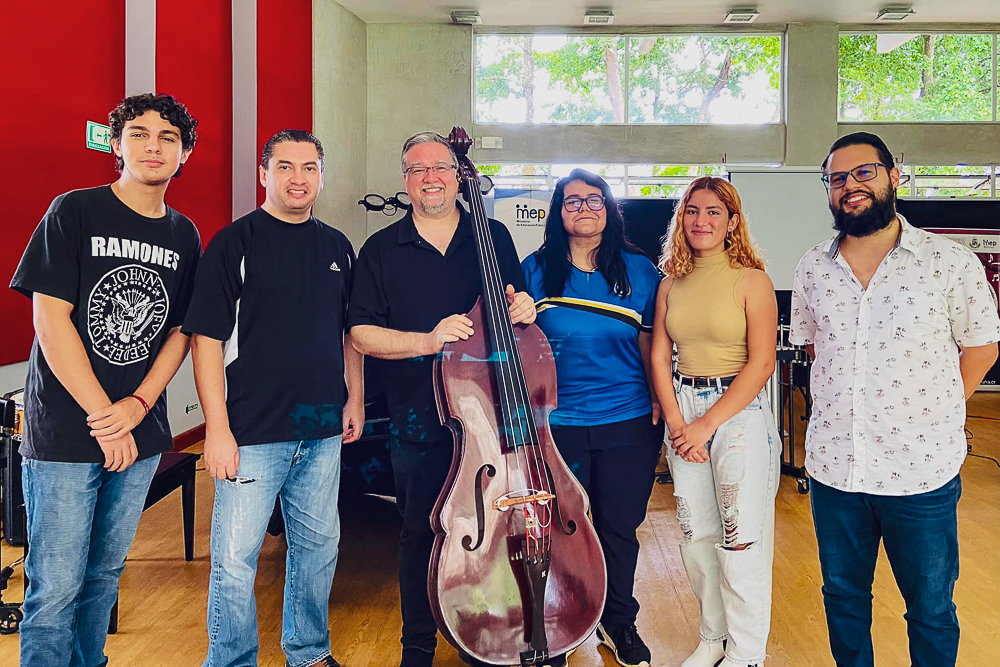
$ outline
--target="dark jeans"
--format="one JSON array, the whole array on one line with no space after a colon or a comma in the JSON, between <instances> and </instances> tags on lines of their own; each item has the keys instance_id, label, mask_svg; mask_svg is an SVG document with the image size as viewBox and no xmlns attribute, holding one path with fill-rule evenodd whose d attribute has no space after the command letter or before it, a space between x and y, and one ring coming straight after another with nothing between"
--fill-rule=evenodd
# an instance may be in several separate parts
<instances>
[{"instance_id":1,"label":"dark jeans","mask_svg":"<svg viewBox=\"0 0 1000 667\"><path fill-rule=\"evenodd\" d=\"M431 611L427 590L429 563L435 536L430 525L430 515L448 474L453 456L453 445L451 439L419 443L393 438L391 442L391 458L395 479L396 503L403 520L399 544L399 580L403 625L401 642L404 648L417 648L433 653L437 643L437 627Z\"/></svg>"},{"instance_id":2,"label":"dark jeans","mask_svg":"<svg viewBox=\"0 0 1000 667\"><path fill-rule=\"evenodd\" d=\"M553 426L552 434L561 455L589 495L592 519L606 558L608 581L607 599L601 621L606 625L630 625L635 623L640 605L633 595L634 581L639 549L636 531L645 518L664 435L663 421L653 426L650 414L619 422L594 426Z\"/></svg>"},{"instance_id":3,"label":"dark jeans","mask_svg":"<svg viewBox=\"0 0 1000 667\"><path fill-rule=\"evenodd\" d=\"M883 496L839 491L812 480L811 501L824 583L823 592L832 653L838 667L874 667L871 633L872 617L872 587L880 543L882 541L897 584L905 602L910 656L913 667L953 667L956 663L959 641L959 626L952 595L959 571L957 520L957 503L961 495L961 479L957 476L942 487L931 492L908 496Z\"/></svg>"}]
</instances>

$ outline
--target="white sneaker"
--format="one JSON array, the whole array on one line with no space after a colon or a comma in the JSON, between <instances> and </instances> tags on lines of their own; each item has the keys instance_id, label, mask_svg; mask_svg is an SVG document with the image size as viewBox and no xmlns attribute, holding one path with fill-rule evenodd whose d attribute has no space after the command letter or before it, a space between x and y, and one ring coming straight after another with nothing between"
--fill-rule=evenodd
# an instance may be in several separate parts
<instances>
[{"instance_id":1,"label":"white sneaker","mask_svg":"<svg viewBox=\"0 0 1000 667\"><path fill-rule=\"evenodd\" d=\"M701 641L695 651L683 662L681 667L719 667L725 656L724 648L722 642L716 642L710 643Z\"/></svg>"},{"instance_id":2,"label":"white sneaker","mask_svg":"<svg viewBox=\"0 0 1000 667\"><path fill-rule=\"evenodd\" d=\"M717 667L743 667L743 665L737 665L737 663L731 661L727 658L726 658L718 664ZM748 667L759 667L755 664Z\"/></svg>"}]
</instances>

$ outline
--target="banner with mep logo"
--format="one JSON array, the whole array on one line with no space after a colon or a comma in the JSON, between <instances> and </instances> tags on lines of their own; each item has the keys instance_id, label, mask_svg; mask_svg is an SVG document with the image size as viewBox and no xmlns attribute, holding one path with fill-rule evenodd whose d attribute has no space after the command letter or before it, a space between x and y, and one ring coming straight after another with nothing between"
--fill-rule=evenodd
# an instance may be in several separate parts
<instances>
[{"instance_id":1,"label":"banner with mep logo","mask_svg":"<svg viewBox=\"0 0 1000 667\"><path fill-rule=\"evenodd\" d=\"M492 201L487 199L487 214L504 223L511 233L519 258L522 259L539 248L543 240L551 192L519 189L498 189L494 191ZM490 203L494 209L490 212Z\"/></svg>"}]
</instances>

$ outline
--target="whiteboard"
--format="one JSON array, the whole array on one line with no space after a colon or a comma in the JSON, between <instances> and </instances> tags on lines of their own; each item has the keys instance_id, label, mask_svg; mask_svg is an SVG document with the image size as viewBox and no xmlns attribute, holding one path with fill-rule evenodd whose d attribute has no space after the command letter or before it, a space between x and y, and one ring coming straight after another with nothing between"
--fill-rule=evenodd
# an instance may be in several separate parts
<instances>
[{"instance_id":1,"label":"whiteboard","mask_svg":"<svg viewBox=\"0 0 1000 667\"><path fill-rule=\"evenodd\" d=\"M834 234L825 187L820 179L821 171L818 167L783 167L768 169L730 170L730 180L739 192L750 231L765 257L767 272L777 290L792 290L795 266L806 251Z\"/></svg>"}]
</instances>

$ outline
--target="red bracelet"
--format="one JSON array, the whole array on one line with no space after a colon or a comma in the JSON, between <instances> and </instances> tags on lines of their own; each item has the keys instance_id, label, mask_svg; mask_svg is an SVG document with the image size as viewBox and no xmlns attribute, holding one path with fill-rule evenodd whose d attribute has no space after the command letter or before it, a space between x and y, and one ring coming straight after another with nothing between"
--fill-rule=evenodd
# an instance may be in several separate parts
<instances>
[{"instance_id":1,"label":"red bracelet","mask_svg":"<svg viewBox=\"0 0 1000 667\"><path fill-rule=\"evenodd\" d=\"M136 394L132 394L131 397L136 399L141 404L144 409L146 416L149 412L149 406L146 401Z\"/></svg>"}]
</instances>

